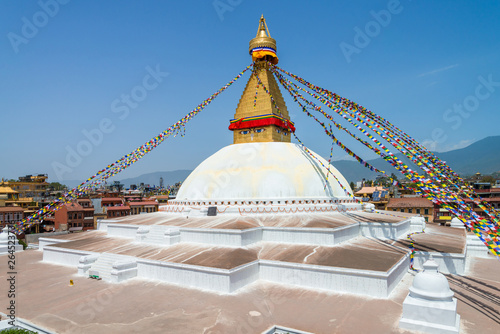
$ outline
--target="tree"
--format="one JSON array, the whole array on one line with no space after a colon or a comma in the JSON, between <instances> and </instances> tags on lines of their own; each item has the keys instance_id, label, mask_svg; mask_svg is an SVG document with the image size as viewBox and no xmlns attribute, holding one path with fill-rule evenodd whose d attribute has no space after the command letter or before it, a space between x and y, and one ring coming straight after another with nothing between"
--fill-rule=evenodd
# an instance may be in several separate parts
<instances>
[{"instance_id":1,"label":"tree","mask_svg":"<svg viewBox=\"0 0 500 334\"><path fill-rule=\"evenodd\" d=\"M484 175L483 177L482 175L481 182L488 183L494 183L496 182L495 178L491 175Z\"/></svg>"},{"instance_id":2,"label":"tree","mask_svg":"<svg viewBox=\"0 0 500 334\"><path fill-rule=\"evenodd\" d=\"M50 188L56 191L60 191L66 189L64 188L68 188L65 185L61 184L58 182L52 182L49 184L49 188Z\"/></svg>"},{"instance_id":3,"label":"tree","mask_svg":"<svg viewBox=\"0 0 500 334\"><path fill-rule=\"evenodd\" d=\"M355 185L353 181L351 181L350 184L351 189L354 190L355 189Z\"/></svg>"}]
</instances>

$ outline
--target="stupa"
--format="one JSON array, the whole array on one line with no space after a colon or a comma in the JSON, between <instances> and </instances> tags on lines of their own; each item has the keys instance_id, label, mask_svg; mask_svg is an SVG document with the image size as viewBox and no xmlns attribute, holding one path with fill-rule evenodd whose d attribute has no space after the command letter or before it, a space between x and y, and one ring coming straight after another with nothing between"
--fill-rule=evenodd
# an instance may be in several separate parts
<instances>
[{"instance_id":1,"label":"stupa","mask_svg":"<svg viewBox=\"0 0 500 334\"><path fill-rule=\"evenodd\" d=\"M292 333L291 327L322 333L332 333L330 307L345 308L346 304L338 303L339 298L368 302L373 300L397 309L385 329L395 325L401 312L391 296L407 275L411 257L407 235L423 231L425 220L416 214L375 210L354 198L348 183L341 173L317 154L290 141L295 128L278 86L268 66L278 62L276 42L270 35L265 19L261 17L256 37L251 40L249 51L255 63L254 70L247 83L229 126L233 134L233 143L219 150L200 164L183 183L175 199L160 207L159 212L100 220L98 230L39 239L39 252L22 252L23 261L34 268L23 279L24 291L44 291L53 287L38 279L40 271L58 282L74 280L76 284L70 290L55 286L67 295L60 297L62 312L49 311L40 318L39 309L47 309L50 302L41 294L29 297L30 305L35 302L38 308L23 313L26 319L65 333L64 323L72 330L75 326L89 330L86 315L91 313L102 325L95 326L107 331L108 315L113 314L120 325L127 324L129 330L156 325L140 321L153 315L170 324L183 315L196 315L181 324L182 329L169 332L212 333L240 332L251 333L278 333L278 324ZM465 230L442 231L446 227L434 227L412 237L420 251L414 253L414 266L418 269L431 252L443 273L456 273L465 267L466 253ZM109 301L101 302L97 292L98 312L92 308L97 303L82 304L72 303L74 296L95 296L95 287L115 291ZM337 291L321 309L316 300L311 304L303 303L302 295L327 295ZM206 316L198 306L206 299L220 303L220 310ZM306 312L329 314L307 323ZM260 308L242 311L249 303L266 305ZM275 298L269 294L269 286L277 288ZM373 308L374 312L386 312L385 307ZM213 319L213 324L207 326L204 319ZM161 299L167 291L171 297Z\"/></svg>"},{"instance_id":2,"label":"stupa","mask_svg":"<svg viewBox=\"0 0 500 334\"><path fill-rule=\"evenodd\" d=\"M187 215L207 215L209 206L213 208L213 214L270 213L290 214L298 211L317 212L358 210L362 207L354 200L349 184L339 171L316 153L309 154L299 145L291 142L291 133L295 131L295 125L290 119L286 105L276 81L267 64L278 64L276 41L271 37L265 19L261 16L256 37L250 40L249 52L254 62L254 69L247 83L236 109L234 119L230 120L229 130L233 131L233 144L221 149L201 163L184 182L177 195L177 199L162 207L161 211L179 213Z\"/></svg>"},{"instance_id":3,"label":"stupa","mask_svg":"<svg viewBox=\"0 0 500 334\"><path fill-rule=\"evenodd\" d=\"M374 212L370 205L364 206L354 197L347 181L337 169L317 154L291 141L290 137L295 130L277 83L268 66L277 63L276 42L270 35L265 19L261 17L256 37L251 40L249 50L255 65L228 128L233 132L233 142L207 158L189 175L178 191L177 198L160 207L160 212L99 221L99 231L40 240L40 247L44 253L44 260L78 267L78 274L118 282L135 277L147 278L225 293L232 293L259 279L270 280L309 287L382 297L387 297L408 269L410 252L370 240L365 237L397 239L411 231L422 231L424 221L412 215L392 216ZM363 267L353 259L374 256L376 260L363 262ZM364 245L370 245L370 252L365 254Z\"/></svg>"}]
</instances>

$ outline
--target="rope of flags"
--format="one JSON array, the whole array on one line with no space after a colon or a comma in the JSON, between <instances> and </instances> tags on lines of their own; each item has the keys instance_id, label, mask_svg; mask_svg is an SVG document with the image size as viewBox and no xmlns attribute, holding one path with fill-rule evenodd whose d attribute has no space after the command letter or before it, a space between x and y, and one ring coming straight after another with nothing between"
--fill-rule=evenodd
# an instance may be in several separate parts
<instances>
[{"instance_id":1,"label":"rope of flags","mask_svg":"<svg viewBox=\"0 0 500 334\"><path fill-rule=\"evenodd\" d=\"M291 125L287 125L289 126L290 133L292 133L297 141L299 142L303 150L310 156L318 162L321 166L327 170L327 175L325 179L325 190L328 184L328 175L331 174L335 179L339 185L346 195L354 199L358 202L358 201L351 192L347 190L344 186L331 170L331 165L329 161L328 166L324 166L326 165L302 143L295 133L294 129L291 128ZM271 93L270 92L258 76L256 72L252 74L256 76L259 85L262 85L263 89L267 93L276 109L277 109L281 116L281 112ZM332 152L333 150L333 143L332 145Z\"/></svg>"},{"instance_id":2,"label":"rope of flags","mask_svg":"<svg viewBox=\"0 0 500 334\"><path fill-rule=\"evenodd\" d=\"M345 132L381 157L416 185L416 192L451 212L479 237L494 255L500 256L500 236L499 231L500 215L492 206L476 194L473 188L461 179L459 175L436 156L403 131L384 118L348 99L342 97L337 94L315 85L267 61L267 68L274 74L278 81L307 115L315 120L332 140L332 147L328 166L331 162L334 143L364 166L395 181L384 172L371 165L337 139L333 132L332 125ZM254 109L257 103L257 91L261 85L271 100L278 113L281 114L279 107L271 93L258 77L255 63L248 66L234 78L177 122L130 153L102 169L73 189L15 225L14 230L19 234L39 219L54 212L61 206L97 187L106 180L132 165L163 142L167 137L180 135L184 137L186 124L247 71L251 68L258 81L254 98ZM327 176L331 173L347 194L353 196L336 177L298 138L286 121L285 125L292 132L304 151L317 160L328 171ZM368 139L363 139L333 119L334 113L339 116ZM418 172L405 163L388 148L392 146L424 172ZM467 201L478 206L484 213L484 217L480 216ZM314 101L318 101L334 112L333 114L328 113ZM379 138L388 143L386 146ZM327 121L319 120L323 116Z\"/></svg>"},{"instance_id":3,"label":"rope of flags","mask_svg":"<svg viewBox=\"0 0 500 334\"><path fill-rule=\"evenodd\" d=\"M119 173L133 164L150 152L160 144L167 138L171 136L183 135L185 130L185 125L215 99L219 94L223 92L242 76L248 70L254 66L251 64L230 81L174 124L130 153L122 157L115 162L108 165L62 196L37 211L32 215L13 225L14 230L16 234L20 234L35 223L38 220L56 211L61 205L65 204L97 187L107 179Z\"/></svg>"},{"instance_id":4,"label":"rope of flags","mask_svg":"<svg viewBox=\"0 0 500 334\"><path fill-rule=\"evenodd\" d=\"M269 63L271 69L281 84L308 115L312 117L324 128L325 132L329 134L328 127L311 113L317 111L339 129L343 130L380 156L394 167L417 186L417 193L429 199L440 206L449 210L455 215L483 241L493 254L500 255L499 234L499 216L495 209L477 195L472 188L468 185L447 165L412 138L383 118L349 100L322 88L314 85L295 75ZM304 97L299 91L305 92L314 99L319 101L339 115L369 139L368 141L363 140L333 120L333 116L325 112L313 102ZM381 137L424 171L424 174L420 174L411 168L390 151L388 147L375 137L375 135ZM468 199L482 209L488 218L480 217L463 199ZM284 74L297 82L297 84L288 79L284 78Z\"/></svg>"}]
</instances>

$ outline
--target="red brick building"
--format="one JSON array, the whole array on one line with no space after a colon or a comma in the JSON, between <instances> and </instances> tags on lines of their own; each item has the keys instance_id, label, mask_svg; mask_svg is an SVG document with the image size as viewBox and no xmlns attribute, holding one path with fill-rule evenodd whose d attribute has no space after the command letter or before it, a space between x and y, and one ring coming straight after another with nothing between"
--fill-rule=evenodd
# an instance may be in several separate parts
<instances>
[{"instance_id":1,"label":"red brick building","mask_svg":"<svg viewBox=\"0 0 500 334\"><path fill-rule=\"evenodd\" d=\"M24 217L24 209L20 207L0 207L0 224L2 228L10 224L21 221Z\"/></svg>"},{"instance_id":2,"label":"red brick building","mask_svg":"<svg viewBox=\"0 0 500 334\"><path fill-rule=\"evenodd\" d=\"M130 215L131 210L129 206L123 205L119 205L121 206L111 206L105 207L104 211L105 210L107 214L107 218L114 218L119 217L126 216Z\"/></svg>"},{"instance_id":3,"label":"red brick building","mask_svg":"<svg viewBox=\"0 0 500 334\"><path fill-rule=\"evenodd\" d=\"M390 198L386 207L386 210L393 211L397 211L407 213L419 214L423 216L428 222L434 221L434 206L433 202L425 198L419 197L403 197L401 198Z\"/></svg>"},{"instance_id":4,"label":"red brick building","mask_svg":"<svg viewBox=\"0 0 500 334\"><path fill-rule=\"evenodd\" d=\"M94 221L93 216L94 208L88 206L84 207L75 201L75 202L64 204L60 209L55 212L54 217L54 226L57 231L78 231L94 229ZM86 205L88 205L84 203L87 201L81 201Z\"/></svg>"},{"instance_id":5,"label":"red brick building","mask_svg":"<svg viewBox=\"0 0 500 334\"><path fill-rule=\"evenodd\" d=\"M142 200L144 201L129 202L128 204L130 207L131 215L141 214L142 213L146 213L157 212L158 210L158 202L150 200Z\"/></svg>"},{"instance_id":6,"label":"red brick building","mask_svg":"<svg viewBox=\"0 0 500 334\"><path fill-rule=\"evenodd\" d=\"M124 205L124 201L122 198L118 197L103 197L101 200L101 206L104 207L117 206Z\"/></svg>"}]
</instances>

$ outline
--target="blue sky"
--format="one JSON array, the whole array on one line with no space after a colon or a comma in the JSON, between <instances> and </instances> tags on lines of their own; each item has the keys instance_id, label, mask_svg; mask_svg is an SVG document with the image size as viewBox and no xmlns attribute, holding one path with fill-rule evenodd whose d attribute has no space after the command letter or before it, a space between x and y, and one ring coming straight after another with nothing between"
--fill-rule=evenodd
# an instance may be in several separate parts
<instances>
[{"instance_id":1,"label":"blue sky","mask_svg":"<svg viewBox=\"0 0 500 334\"><path fill-rule=\"evenodd\" d=\"M189 1L85 1L51 0L31 1L1 0L0 5L0 103L1 119L0 142L2 146L0 177L13 178L26 174L47 173L51 181L82 180L139 146L177 121L232 78L252 61L248 53L248 41L255 36L260 15L265 15L271 34L277 41L280 66L316 84L357 102L389 120L429 148L444 151L464 146L485 137L499 134L500 114L500 38L500 1L270 1L225 0ZM247 74L187 125L185 137L170 138L140 161L122 173L123 178L150 172L194 168L204 159L232 141L232 134L227 128L247 79ZM307 146L325 157L329 156L331 143L322 130L287 99L288 109L297 126L297 134ZM120 99L145 85L149 87L138 102L128 107ZM376 156L340 133L338 137L361 156L369 159ZM79 148L87 154L67 164L68 153ZM335 147L334 159L346 159L346 153ZM87 140L85 133L94 135L90 148L81 143ZM57 164L67 166L58 176L54 168ZM155 71L157 80L146 76Z\"/></svg>"}]
</instances>

